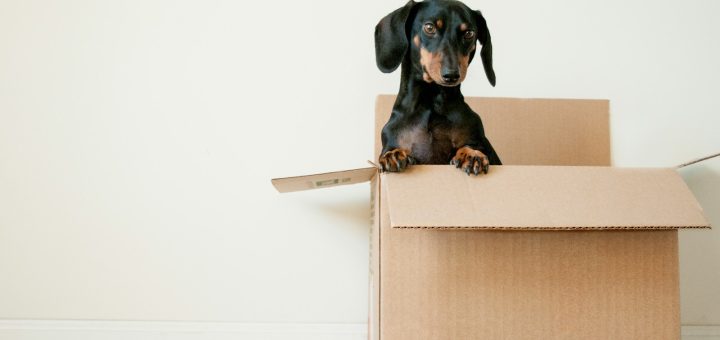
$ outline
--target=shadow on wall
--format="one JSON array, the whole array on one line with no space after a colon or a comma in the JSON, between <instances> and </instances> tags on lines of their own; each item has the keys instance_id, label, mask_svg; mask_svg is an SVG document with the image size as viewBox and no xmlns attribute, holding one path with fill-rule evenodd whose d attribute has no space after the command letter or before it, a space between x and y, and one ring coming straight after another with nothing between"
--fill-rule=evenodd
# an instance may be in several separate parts
<instances>
[{"instance_id":1,"label":"shadow on wall","mask_svg":"<svg viewBox=\"0 0 720 340\"><path fill-rule=\"evenodd\" d=\"M709 219L710 224L715 226L720 227L720 173L711 166L720 162L720 158L711 162L693 165L677 170L684 179L696 197L703 208L707 218Z\"/></svg>"},{"instance_id":2,"label":"shadow on wall","mask_svg":"<svg viewBox=\"0 0 720 340\"><path fill-rule=\"evenodd\" d=\"M307 210L314 210L330 218L346 221L361 228L365 231L369 230L371 223L371 208L369 198L369 189L367 193L363 193L353 192L349 194L345 193L340 199L330 201L324 200L320 202L303 202Z\"/></svg>"},{"instance_id":3,"label":"shadow on wall","mask_svg":"<svg viewBox=\"0 0 720 340\"><path fill-rule=\"evenodd\" d=\"M720 223L720 171L718 166L720 159L710 162L693 165L678 170L696 197L703 209L708 221L715 228L711 230L681 230L679 234L680 262L681 312L681 320L683 324L708 325L720 324L720 312L717 307L720 303L720 293L714 285L720 278Z\"/></svg>"}]
</instances>

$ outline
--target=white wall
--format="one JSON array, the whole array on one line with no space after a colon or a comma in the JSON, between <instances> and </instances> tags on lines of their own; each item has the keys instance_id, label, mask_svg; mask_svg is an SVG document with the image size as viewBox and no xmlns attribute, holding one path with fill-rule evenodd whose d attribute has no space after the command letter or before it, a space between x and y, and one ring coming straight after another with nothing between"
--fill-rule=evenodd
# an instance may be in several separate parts
<instances>
[{"instance_id":1,"label":"white wall","mask_svg":"<svg viewBox=\"0 0 720 340\"><path fill-rule=\"evenodd\" d=\"M223 1L73 1L0 0L0 318L265 322L278 323L366 323L367 293L369 187L360 186L279 196L270 185L269 178L363 166L372 156L374 95L396 92L399 74L383 75L375 68L372 34L378 19L404 2L372 1L257 2ZM676 1L466 1L484 12L493 36L498 87L490 88L478 64L473 66L463 87L465 95L532 97L607 98L611 100L613 162L619 166L670 166L720 150L720 104L716 99L720 77L719 2L708 0ZM720 230L681 232L682 314L684 324L720 324ZM680 171L698 197L712 223L720 226L720 158Z\"/></svg>"}]
</instances>

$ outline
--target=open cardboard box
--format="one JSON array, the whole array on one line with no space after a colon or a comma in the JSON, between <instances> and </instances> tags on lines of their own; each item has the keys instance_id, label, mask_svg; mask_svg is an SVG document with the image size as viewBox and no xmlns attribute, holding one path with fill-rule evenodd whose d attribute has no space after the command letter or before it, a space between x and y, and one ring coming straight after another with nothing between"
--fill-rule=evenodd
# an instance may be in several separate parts
<instances>
[{"instance_id":1,"label":"open cardboard box","mask_svg":"<svg viewBox=\"0 0 720 340\"><path fill-rule=\"evenodd\" d=\"M610 168L609 101L601 100L465 98L472 109L481 114L489 138L506 166L492 166L488 175L469 176L451 166L411 166L405 173L378 173L375 167L272 180L278 191L287 192L371 181L373 214L370 295L369 338L386 340L403 339L678 339L680 335L677 228L710 228L699 204L674 168ZM391 112L394 96L378 96L376 108L376 158L380 149L379 132Z\"/></svg>"}]
</instances>

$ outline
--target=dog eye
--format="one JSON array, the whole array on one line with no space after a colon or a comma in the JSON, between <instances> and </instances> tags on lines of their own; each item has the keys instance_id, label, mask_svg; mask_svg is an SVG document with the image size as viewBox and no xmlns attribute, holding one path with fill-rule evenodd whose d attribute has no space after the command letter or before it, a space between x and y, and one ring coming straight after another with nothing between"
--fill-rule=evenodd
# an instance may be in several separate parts
<instances>
[{"instance_id":1,"label":"dog eye","mask_svg":"<svg viewBox=\"0 0 720 340\"><path fill-rule=\"evenodd\" d=\"M435 25L431 23L425 23L423 27L424 32L429 35L433 35L436 33L437 29Z\"/></svg>"},{"instance_id":2,"label":"dog eye","mask_svg":"<svg viewBox=\"0 0 720 340\"><path fill-rule=\"evenodd\" d=\"M475 32L470 30L466 31L465 30L464 37L465 39L470 40L474 39L475 37Z\"/></svg>"}]
</instances>

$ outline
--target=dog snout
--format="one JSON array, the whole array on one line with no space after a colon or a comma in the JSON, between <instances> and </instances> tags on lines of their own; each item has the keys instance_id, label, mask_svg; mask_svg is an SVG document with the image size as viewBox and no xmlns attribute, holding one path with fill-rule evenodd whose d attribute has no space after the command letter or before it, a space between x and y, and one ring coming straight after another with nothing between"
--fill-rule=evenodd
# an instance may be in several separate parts
<instances>
[{"instance_id":1,"label":"dog snout","mask_svg":"<svg viewBox=\"0 0 720 340\"><path fill-rule=\"evenodd\" d=\"M459 81L461 77L458 57L454 51L448 47L443 51L442 65L440 74L442 81L448 84L454 84Z\"/></svg>"},{"instance_id":2,"label":"dog snout","mask_svg":"<svg viewBox=\"0 0 720 340\"><path fill-rule=\"evenodd\" d=\"M457 82L460 78L459 70L454 69L456 70L444 70L441 76L442 76L442 80L447 83L453 83Z\"/></svg>"}]
</instances>

